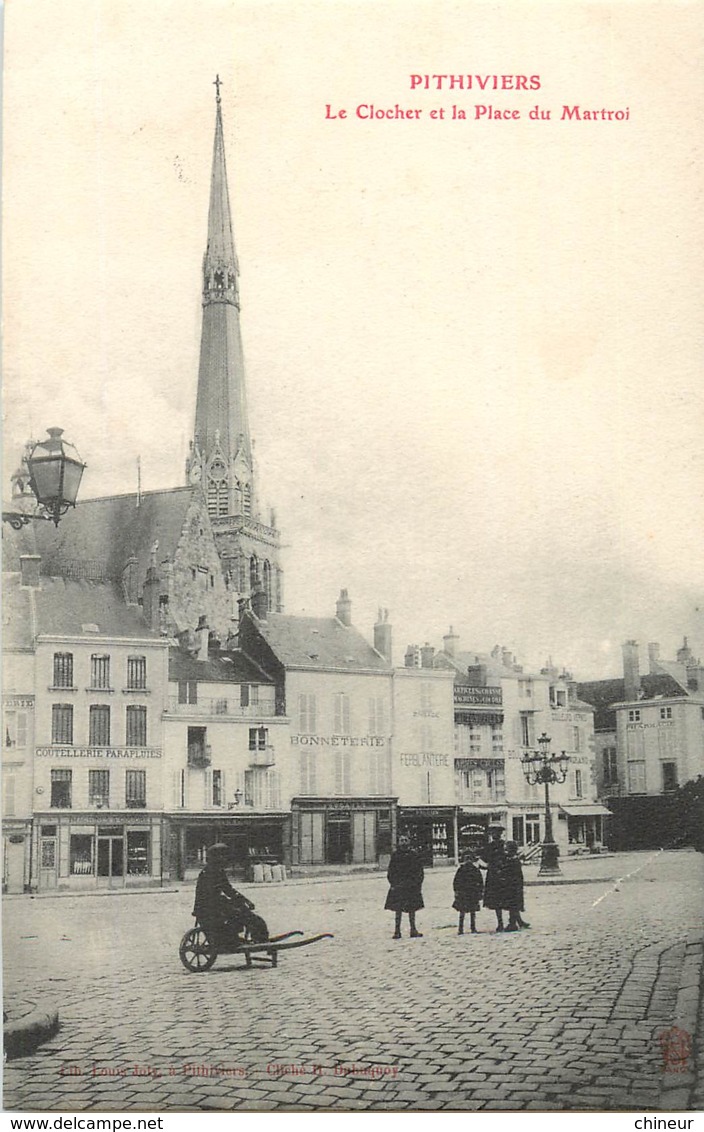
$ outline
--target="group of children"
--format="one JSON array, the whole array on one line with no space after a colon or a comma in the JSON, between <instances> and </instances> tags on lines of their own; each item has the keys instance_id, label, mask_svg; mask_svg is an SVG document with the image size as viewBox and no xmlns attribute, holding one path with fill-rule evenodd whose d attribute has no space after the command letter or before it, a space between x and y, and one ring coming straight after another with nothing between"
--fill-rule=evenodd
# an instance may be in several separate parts
<instances>
[{"instance_id":1,"label":"group of children","mask_svg":"<svg viewBox=\"0 0 704 1132\"><path fill-rule=\"evenodd\" d=\"M466 850L454 878L454 907L459 913L458 935L464 934L465 915L470 914L471 933L476 933L476 914L482 905L495 910L497 921L496 932L514 931L531 926L521 916L524 906L524 884L517 843L503 841L504 826L491 825L488 832L488 842L477 852ZM384 907L395 913L395 927L393 939L401 939L402 914L408 914L411 938L423 938L416 924L416 912L424 907L422 892L424 870L420 856L412 849L409 836L404 833L399 837L397 850L391 856L387 876L390 885ZM486 881L476 863L480 858L486 867ZM503 912L508 911L509 923L504 927Z\"/></svg>"},{"instance_id":2,"label":"group of children","mask_svg":"<svg viewBox=\"0 0 704 1132\"><path fill-rule=\"evenodd\" d=\"M518 845L512 841L505 843L498 836L487 845L487 876L485 882L477 863L479 855L470 849L464 853L461 864L455 875L453 883L455 897L453 906L459 913L458 935L464 934L465 915L470 914L470 932L476 933L476 914L482 906L494 909L497 920L496 932L514 931L531 927L529 923L522 918L521 914L524 909L524 887L522 867L518 855ZM508 912L508 924L504 927L503 916L504 910Z\"/></svg>"}]
</instances>

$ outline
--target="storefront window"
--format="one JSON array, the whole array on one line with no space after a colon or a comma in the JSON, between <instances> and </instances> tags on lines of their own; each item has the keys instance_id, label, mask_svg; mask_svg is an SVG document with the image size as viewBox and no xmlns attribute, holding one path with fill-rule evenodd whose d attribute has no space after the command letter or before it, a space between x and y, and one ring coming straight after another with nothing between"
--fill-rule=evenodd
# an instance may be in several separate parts
<instances>
[{"instance_id":1,"label":"storefront window","mask_svg":"<svg viewBox=\"0 0 704 1132\"><path fill-rule=\"evenodd\" d=\"M70 839L70 875L92 875L94 870L93 859L93 848L94 840L92 836L87 834L73 834Z\"/></svg>"},{"instance_id":2,"label":"storefront window","mask_svg":"<svg viewBox=\"0 0 704 1132\"><path fill-rule=\"evenodd\" d=\"M149 846L150 836L147 831L127 831L127 875L149 875Z\"/></svg>"}]
</instances>

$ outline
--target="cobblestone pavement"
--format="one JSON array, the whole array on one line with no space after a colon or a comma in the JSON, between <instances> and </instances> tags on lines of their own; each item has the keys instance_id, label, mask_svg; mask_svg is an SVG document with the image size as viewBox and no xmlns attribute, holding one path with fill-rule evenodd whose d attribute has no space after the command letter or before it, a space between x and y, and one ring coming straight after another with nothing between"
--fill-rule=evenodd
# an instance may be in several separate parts
<instances>
[{"instance_id":1,"label":"cobblestone pavement","mask_svg":"<svg viewBox=\"0 0 704 1132\"><path fill-rule=\"evenodd\" d=\"M704 897L704 856L692 852L625 855L594 863L604 876L632 874L620 881L526 889L531 931L496 935L491 911L479 913L479 933L458 938L451 903L451 869L433 870L425 880L426 909L418 916L424 939L392 941L392 915L381 910L387 885L380 875L331 883L249 888L272 930L334 931L336 938L281 956L279 968L244 969L234 957L222 957L208 974L188 975L176 954L180 936L191 924L192 891L43 900L16 899L5 902L5 994L47 998L60 1007L62 1030L33 1055L6 1065L4 1106L13 1111L308 1110L312 1109L657 1110L664 1073L659 1034L671 1025L687 935L701 926ZM578 874L578 862L564 867Z\"/></svg>"}]
</instances>

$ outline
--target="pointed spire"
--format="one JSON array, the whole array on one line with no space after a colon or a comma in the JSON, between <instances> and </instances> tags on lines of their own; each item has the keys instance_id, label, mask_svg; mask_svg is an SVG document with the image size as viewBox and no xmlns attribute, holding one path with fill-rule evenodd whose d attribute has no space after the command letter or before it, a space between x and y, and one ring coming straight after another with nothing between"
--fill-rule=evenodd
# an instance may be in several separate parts
<instances>
[{"instance_id":1,"label":"pointed spire","mask_svg":"<svg viewBox=\"0 0 704 1132\"><path fill-rule=\"evenodd\" d=\"M218 514L235 514L241 507L239 500L246 485L250 499L254 497L253 471L246 396L244 361L239 321L238 266L233 237L226 165L220 87L221 81L218 75L214 84L216 88L216 111L206 250L203 261L203 316L195 427L195 435L201 456L199 471L194 473L207 490L209 469L216 459L219 498L225 492L229 503L217 502ZM191 482L192 461L189 457L188 474Z\"/></svg>"},{"instance_id":2,"label":"pointed spire","mask_svg":"<svg viewBox=\"0 0 704 1132\"><path fill-rule=\"evenodd\" d=\"M220 89L221 81L218 75L215 80L216 90L216 116L208 223L208 234L204 265L204 298L215 298L239 304L237 289L238 264L233 238L224 143Z\"/></svg>"}]
</instances>

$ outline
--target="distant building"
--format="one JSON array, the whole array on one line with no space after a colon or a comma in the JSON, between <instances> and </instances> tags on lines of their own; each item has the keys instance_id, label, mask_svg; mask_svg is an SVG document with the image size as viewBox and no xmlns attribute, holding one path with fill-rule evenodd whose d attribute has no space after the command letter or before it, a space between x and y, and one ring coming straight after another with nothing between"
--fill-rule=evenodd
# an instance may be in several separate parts
<instances>
[{"instance_id":1,"label":"distant building","mask_svg":"<svg viewBox=\"0 0 704 1132\"><path fill-rule=\"evenodd\" d=\"M631 640L623 644L624 678L579 683L578 690L581 698L593 704L595 711L595 738L598 793L614 814L609 842L616 848L639 848L659 846L677 837L670 802L678 788L704 774L704 666L693 656L686 639L674 662L662 660L658 643L648 644L649 672L641 675L638 642Z\"/></svg>"},{"instance_id":2,"label":"distant building","mask_svg":"<svg viewBox=\"0 0 704 1132\"><path fill-rule=\"evenodd\" d=\"M554 810L553 833L564 854L601 847L609 811L597 798L594 771L593 706L577 698L576 685L570 676L549 664L538 673L525 672L508 649L496 646L489 655L459 650L459 639L451 628L438 652L428 645L422 648L410 647L406 654L406 665L423 669L442 669L453 673L454 725L454 764L457 837L459 848L485 841L489 824L499 823L505 826L507 836L523 847L542 842L545 832L544 788L527 784L521 761L523 754L536 752L540 735L546 733L551 739L551 750L569 757L566 783L553 786L549 792Z\"/></svg>"}]
</instances>

